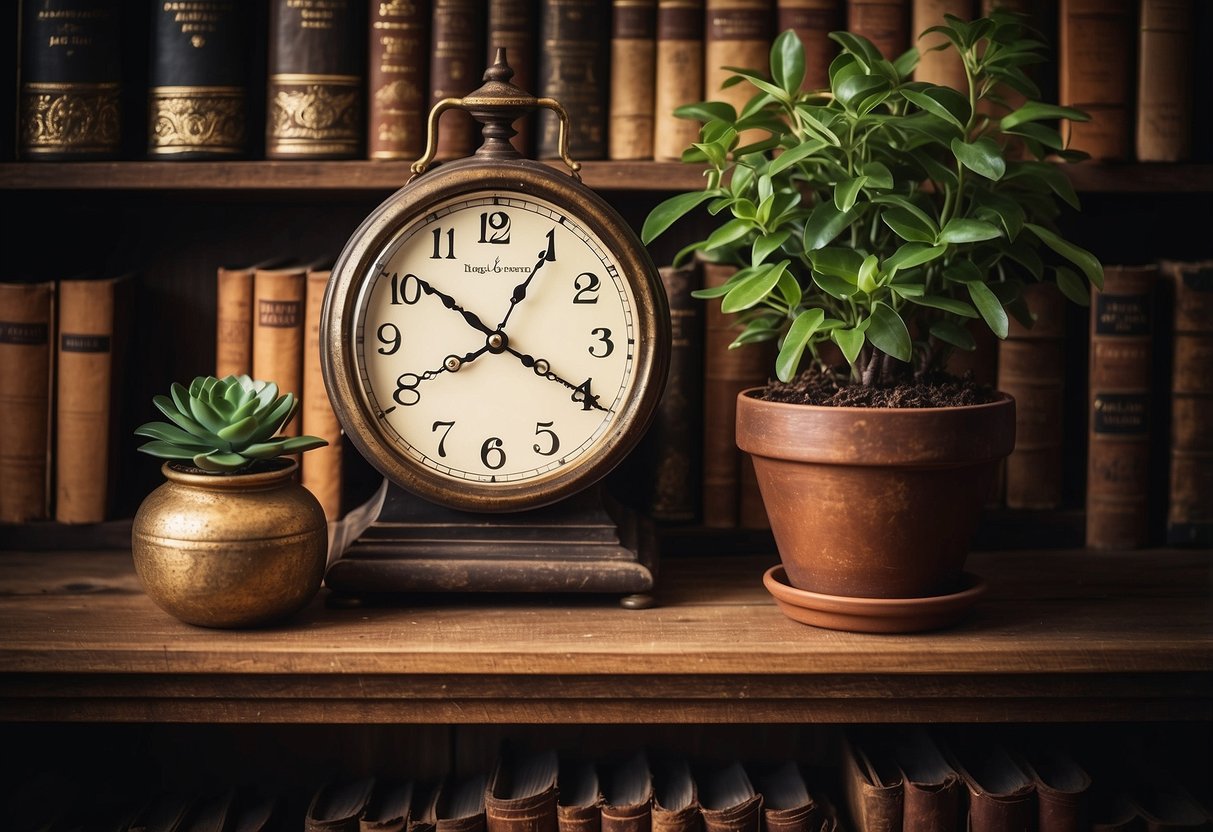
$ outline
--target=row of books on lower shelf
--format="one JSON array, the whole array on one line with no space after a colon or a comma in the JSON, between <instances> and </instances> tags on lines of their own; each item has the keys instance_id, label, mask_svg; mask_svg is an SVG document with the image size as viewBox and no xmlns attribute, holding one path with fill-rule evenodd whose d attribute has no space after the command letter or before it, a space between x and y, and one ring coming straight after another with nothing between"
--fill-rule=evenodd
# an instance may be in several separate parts
<instances>
[{"instance_id":1,"label":"row of books on lower shelf","mask_svg":"<svg viewBox=\"0 0 1213 832\"><path fill-rule=\"evenodd\" d=\"M4 806L15 832L82 830L119 832L264 832L302 828L306 832L837 832L1063 832L1213 829L1213 807L1178 778L1125 755L1094 760L1095 770L1079 757L1096 749L1007 743L981 729L951 730L882 727L848 731L834 766L806 766L792 759L751 763L695 761L680 753L643 751L599 757L505 744L493 768L428 780L330 771L290 794L270 794L244 785L210 792L176 789L107 795L95 801L60 773L43 773L12 790Z\"/></svg>"}]
</instances>

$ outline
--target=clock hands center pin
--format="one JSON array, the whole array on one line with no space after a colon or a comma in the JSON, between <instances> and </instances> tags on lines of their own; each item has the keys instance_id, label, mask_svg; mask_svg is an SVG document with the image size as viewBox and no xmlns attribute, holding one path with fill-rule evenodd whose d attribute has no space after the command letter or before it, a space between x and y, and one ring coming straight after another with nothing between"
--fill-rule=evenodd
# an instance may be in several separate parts
<instances>
[{"instance_id":1,"label":"clock hands center pin","mask_svg":"<svg viewBox=\"0 0 1213 832\"><path fill-rule=\"evenodd\" d=\"M609 408L603 406L599 401L600 397L592 393L591 386L592 378L587 378L581 385L576 385L560 376L551 370L550 363L545 359L532 356L507 346L505 350L519 359L523 366L533 370L537 376L556 382L573 391L571 398L573 402L581 404L583 410L596 409L605 412L610 412Z\"/></svg>"}]
</instances>

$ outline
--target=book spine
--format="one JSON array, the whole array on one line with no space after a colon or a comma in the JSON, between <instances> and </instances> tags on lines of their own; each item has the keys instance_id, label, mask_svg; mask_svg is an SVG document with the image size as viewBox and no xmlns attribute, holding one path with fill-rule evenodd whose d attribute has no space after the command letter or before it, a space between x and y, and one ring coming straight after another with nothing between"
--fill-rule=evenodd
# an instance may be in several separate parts
<instances>
[{"instance_id":1,"label":"book spine","mask_svg":"<svg viewBox=\"0 0 1213 832\"><path fill-rule=\"evenodd\" d=\"M420 3L387 3L369 0L368 117L368 158L375 160L411 160L419 158L424 153L428 92L427 61L423 59L429 48L430 15L428 5Z\"/></svg>"},{"instance_id":2,"label":"book spine","mask_svg":"<svg viewBox=\"0 0 1213 832\"><path fill-rule=\"evenodd\" d=\"M755 91L750 85L742 83L726 88L721 87L734 73L724 67L731 66L755 70L765 76L768 72L774 13L772 0L706 0L705 38L705 58L704 79L706 96L714 100L720 100L730 104L740 113ZM767 135L759 131L747 131L742 135L741 144L757 140Z\"/></svg>"},{"instance_id":3,"label":"book spine","mask_svg":"<svg viewBox=\"0 0 1213 832\"><path fill-rule=\"evenodd\" d=\"M914 72L914 79L967 92L968 82L962 59L953 46L935 52L930 50L949 42L941 33L924 33L927 28L946 24L945 15L951 15L966 20L971 19L973 7L970 0L912 0L911 14L911 39L920 52L920 61Z\"/></svg>"},{"instance_id":4,"label":"book spine","mask_svg":"<svg viewBox=\"0 0 1213 832\"><path fill-rule=\"evenodd\" d=\"M306 268L301 267L256 271L254 278L254 323L252 333L253 358L252 362L253 378L276 383L281 393L291 392L298 398L303 392L303 355L306 288ZM300 419L298 413L283 428L281 433L288 436L300 435Z\"/></svg>"},{"instance_id":5,"label":"book spine","mask_svg":"<svg viewBox=\"0 0 1213 832\"><path fill-rule=\"evenodd\" d=\"M51 396L55 290L53 283L0 284L0 412L5 413L6 429L0 433L0 523L17 523L48 518L50 505L49 476Z\"/></svg>"},{"instance_id":6,"label":"book spine","mask_svg":"<svg viewBox=\"0 0 1213 832\"><path fill-rule=\"evenodd\" d=\"M221 267L217 270L216 309L216 339L215 346L216 366L215 375L220 378L230 375L252 374L253 290L254 270Z\"/></svg>"},{"instance_id":7,"label":"book spine","mask_svg":"<svg viewBox=\"0 0 1213 832\"><path fill-rule=\"evenodd\" d=\"M247 142L247 106L249 34L253 7L217 0L201 0L187 3L164 2L153 5L151 60L148 99L148 152L152 157L170 159L237 158L245 154Z\"/></svg>"},{"instance_id":8,"label":"book spine","mask_svg":"<svg viewBox=\"0 0 1213 832\"><path fill-rule=\"evenodd\" d=\"M844 11L845 3L841 0L777 0L777 30L781 32L790 29L796 32L804 47L805 55L805 75L802 90L820 90L829 88L829 65L838 52L838 47L828 36L830 32L844 29Z\"/></svg>"},{"instance_id":9,"label":"book spine","mask_svg":"<svg viewBox=\"0 0 1213 832\"><path fill-rule=\"evenodd\" d=\"M607 151L607 68L609 32L607 21L608 6L592 0L543 0L541 7L541 35L539 69L539 96L558 99L569 115L571 156L577 160L603 159ZM559 119L555 113L545 110L539 113L537 151L539 158L558 158Z\"/></svg>"},{"instance_id":10,"label":"book spine","mask_svg":"<svg viewBox=\"0 0 1213 832\"><path fill-rule=\"evenodd\" d=\"M1140 22L1136 125L1136 153L1138 161L1157 161L1174 162L1188 159L1191 149L1192 103L1192 70L1194 4L1191 0L1142 0Z\"/></svg>"},{"instance_id":11,"label":"book spine","mask_svg":"<svg viewBox=\"0 0 1213 832\"><path fill-rule=\"evenodd\" d=\"M365 32L361 16L362 4L351 0L272 0L270 7L266 142L267 159L350 159L360 154L365 122L362 112Z\"/></svg>"},{"instance_id":12,"label":"book spine","mask_svg":"<svg viewBox=\"0 0 1213 832\"><path fill-rule=\"evenodd\" d=\"M657 11L653 157L662 160L675 160L699 138L699 123L693 120L678 118L672 114L677 107L702 100L704 93L703 73L704 69L704 15L703 0L659 0Z\"/></svg>"},{"instance_id":13,"label":"book spine","mask_svg":"<svg viewBox=\"0 0 1213 832\"><path fill-rule=\"evenodd\" d=\"M893 60L912 46L909 25L910 0L847 0L847 29L870 40L888 60Z\"/></svg>"},{"instance_id":14,"label":"book spine","mask_svg":"<svg viewBox=\"0 0 1213 832\"><path fill-rule=\"evenodd\" d=\"M305 321L306 337L303 358L303 382L301 398L302 433L326 439L329 444L301 455L301 483L317 497L329 521L340 518L342 486L342 442L340 425L330 403L320 364L320 328L322 303L330 274L329 270L312 270L307 273Z\"/></svg>"},{"instance_id":15,"label":"book spine","mask_svg":"<svg viewBox=\"0 0 1213 832\"><path fill-rule=\"evenodd\" d=\"M1059 100L1062 105L1083 109L1092 116L1089 122L1066 122L1069 145L1098 159L1128 160L1131 150L1131 106L1134 58L1133 37L1134 5L1132 0L1060 0L1059 35Z\"/></svg>"},{"instance_id":16,"label":"book spine","mask_svg":"<svg viewBox=\"0 0 1213 832\"><path fill-rule=\"evenodd\" d=\"M121 141L121 53L119 4L113 0L25 0L22 12L19 149L23 157L30 159L108 159L118 157Z\"/></svg>"},{"instance_id":17,"label":"book spine","mask_svg":"<svg viewBox=\"0 0 1213 832\"><path fill-rule=\"evenodd\" d=\"M1154 326L1152 297L1157 267L1106 267L1104 289L1093 293L1090 330L1089 413L1086 538L1088 548L1135 548L1148 543L1150 439L1150 392L1151 343Z\"/></svg>"},{"instance_id":18,"label":"book spine","mask_svg":"<svg viewBox=\"0 0 1213 832\"><path fill-rule=\"evenodd\" d=\"M613 7L610 61L610 89L608 138L609 158L615 160L651 159L653 155L653 140L655 81L656 0L614 0Z\"/></svg>"},{"instance_id":19,"label":"book spine","mask_svg":"<svg viewBox=\"0 0 1213 832\"><path fill-rule=\"evenodd\" d=\"M430 106L445 98L462 97L479 86L483 69L481 63L483 55L482 36L484 31L486 10L483 0L434 0L432 14L430 72ZM450 160L471 155L477 145L476 123L468 113L462 110L451 110L443 115L437 139L436 160Z\"/></svg>"},{"instance_id":20,"label":"book spine","mask_svg":"<svg viewBox=\"0 0 1213 832\"><path fill-rule=\"evenodd\" d=\"M1007 338L998 344L998 389L1012 396L1016 404L1016 444L1006 461L1005 500L1007 507L1023 509L1051 509L1061 506L1062 492L1065 310L1063 297L1052 283L1034 283L1025 287L1024 299L1035 321L1032 328L1026 328L1012 317Z\"/></svg>"},{"instance_id":21,"label":"book spine","mask_svg":"<svg viewBox=\"0 0 1213 832\"><path fill-rule=\"evenodd\" d=\"M539 15L537 0L489 0L486 67L492 65L498 47L505 48L509 65L515 72L510 82L524 91L533 93L536 89L537 75L537 38ZM529 114L514 123L514 129L518 132L511 141L515 148L525 156L531 156L534 116Z\"/></svg>"},{"instance_id":22,"label":"book spine","mask_svg":"<svg viewBox=\"0 0 1213 832\"><path fill-rule=\"evenodd\" d=\"M1213 445L1213 376L1209 369L1213 364L1213 260L1200 263L1167 263L1162 266L1170 276L1174 292L1169 499L1167 525L1167 543L1213 546Z\"/></svg>"}]
</instances>

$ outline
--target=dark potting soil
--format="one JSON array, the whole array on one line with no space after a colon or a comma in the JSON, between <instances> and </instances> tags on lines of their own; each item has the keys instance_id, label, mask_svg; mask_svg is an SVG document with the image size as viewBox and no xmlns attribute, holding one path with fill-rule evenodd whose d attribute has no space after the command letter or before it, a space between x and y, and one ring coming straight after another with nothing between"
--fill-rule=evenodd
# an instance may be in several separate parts
<instances>
[{"instance_id":1,"label":"dark potting soil","mask_svg":"<svg viewBox=\"0 0 1213 832\"><path fill-rule=\"evenodd\" d=\"M995 391L968 378L959 378L945 374L937 374L887 386L839 385L834 376L816 367L803 372L788 383L772 380L763 389L760 397L768 401L842 407L921 408L959 406L987 403L997 400Z\"/></svg>"}]
</instances>

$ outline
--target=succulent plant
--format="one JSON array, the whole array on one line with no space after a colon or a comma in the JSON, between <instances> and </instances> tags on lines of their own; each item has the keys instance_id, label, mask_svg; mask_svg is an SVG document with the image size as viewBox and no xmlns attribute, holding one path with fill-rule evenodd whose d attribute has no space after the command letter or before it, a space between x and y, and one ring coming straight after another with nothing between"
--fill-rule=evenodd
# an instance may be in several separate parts
<instances>
[{"instance_id":1,"label":"succulent plant","mask_svg":"<svg viewBox=\"0 0 1213 832\"><path fill-rule=\"evenodd\" d=\"M278 386L272 382L254 380L245 375L221 378L198 376L187 388L179 383L171 384L171 396L159 395L153 397L153 403L172 423L150 422L137 427L135 434L153 439L137 449L162 459L187 460L200 469L215 473L235 473L247 469L257 461L305 451L327 445L326 440L312 436L287 437L275 435L296 413L298 401L292 393L279 394Z\"/></svg>"}]
</instances>

